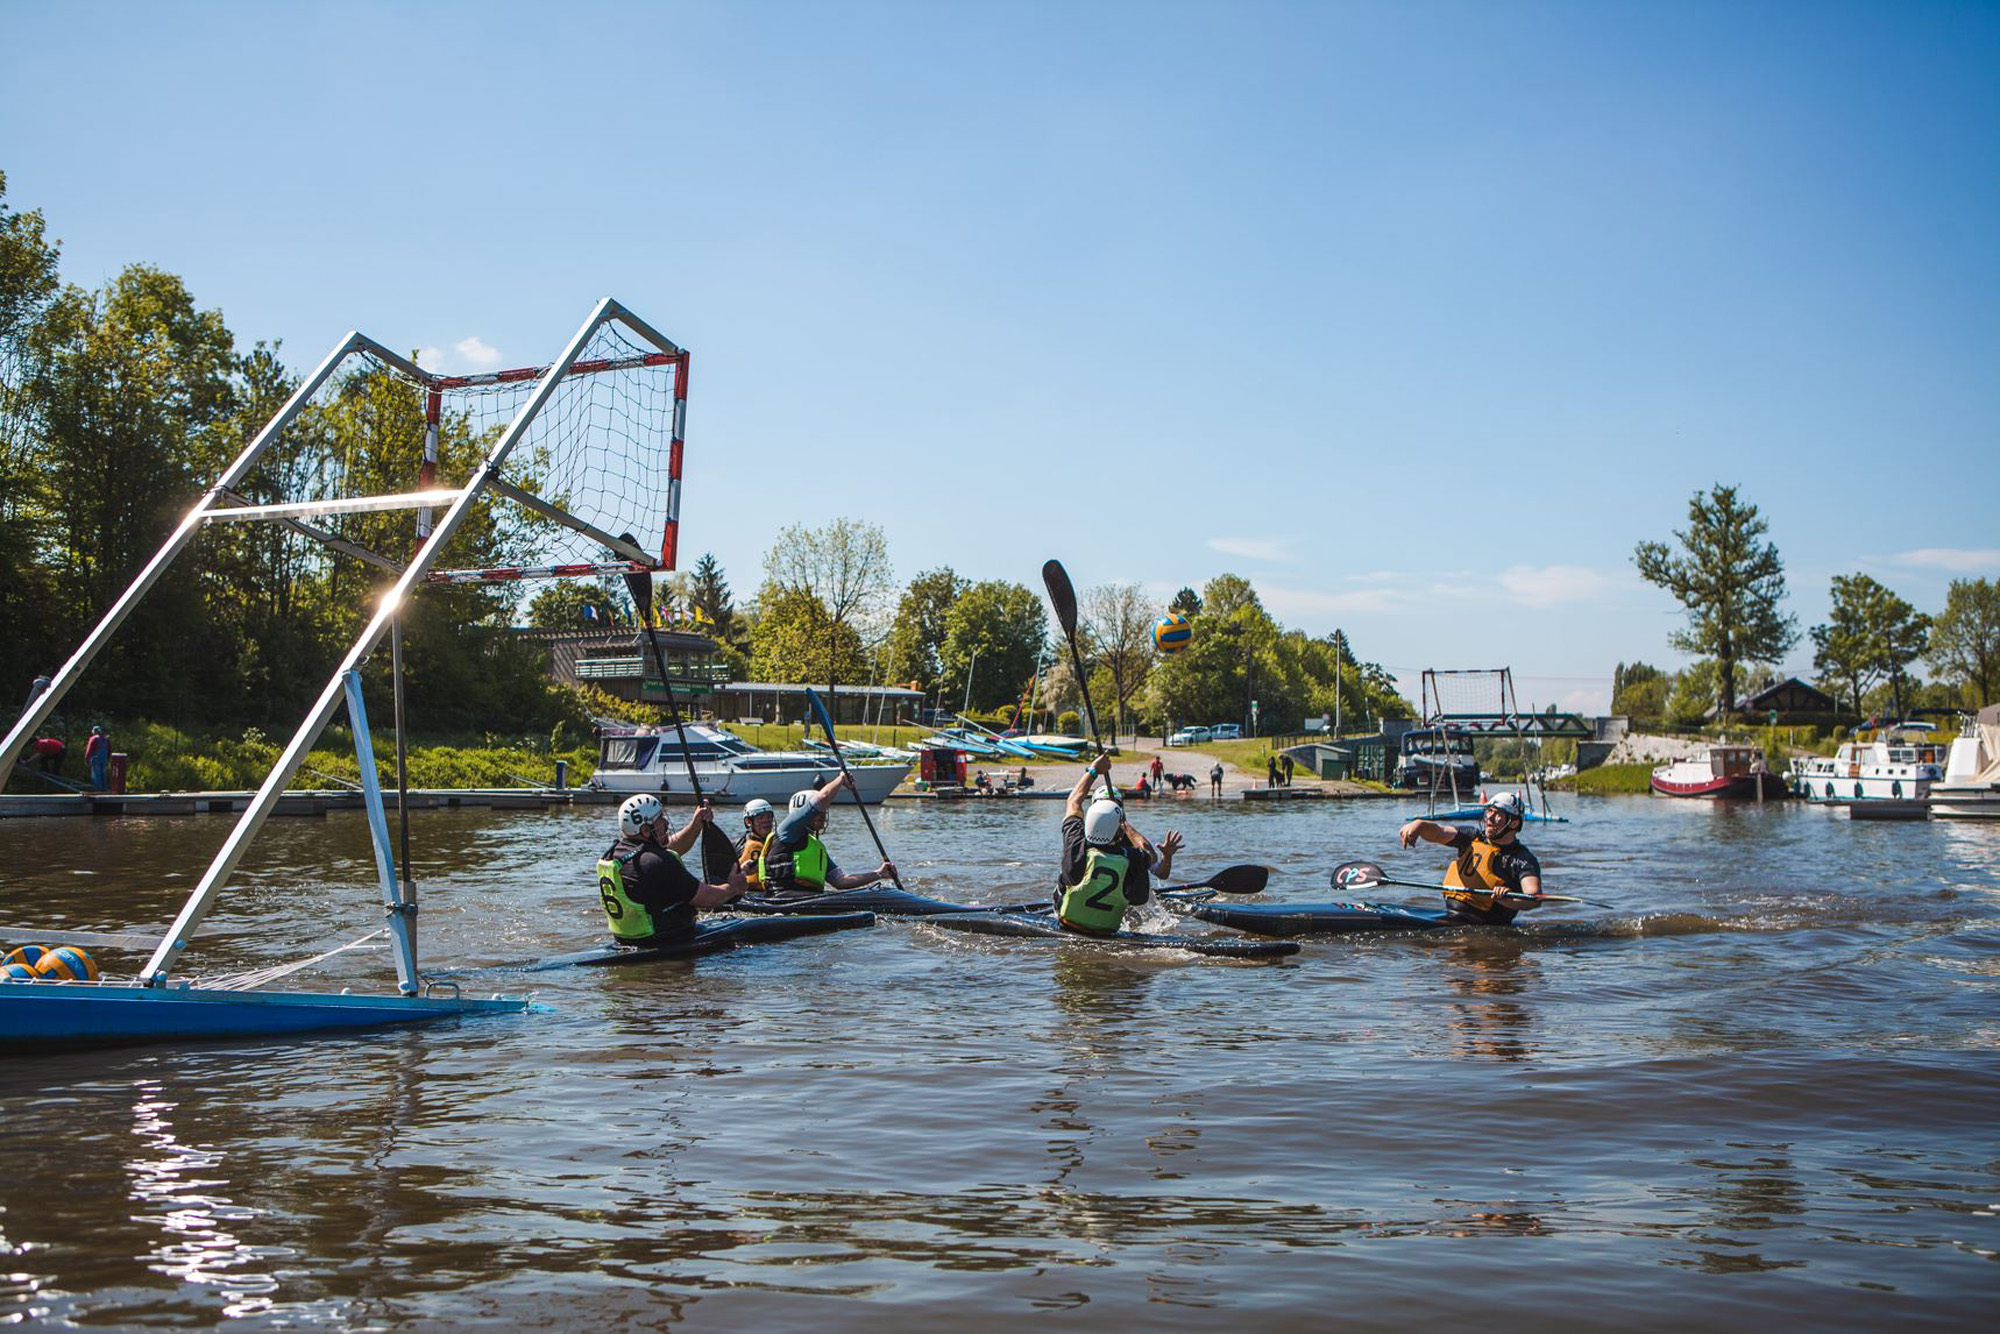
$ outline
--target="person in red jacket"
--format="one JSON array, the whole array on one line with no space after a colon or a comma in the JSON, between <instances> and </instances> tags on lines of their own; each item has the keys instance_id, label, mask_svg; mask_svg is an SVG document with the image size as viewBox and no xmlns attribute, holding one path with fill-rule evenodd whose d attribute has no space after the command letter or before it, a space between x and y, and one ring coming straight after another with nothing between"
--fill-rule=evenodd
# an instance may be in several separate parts
<instances>
[{"instance_id":1,"label":"person in red jacket","mask_svg":"<svg viewBox=\"0 0 2000 1334\"><path fill-rule=\"evenodd\" d=\"M110 754L110 742L102 726L93 726L85 750L85 759L90 771L92 787L99 792L108 790L108 765Z\"/></svg>"}]
</instances>

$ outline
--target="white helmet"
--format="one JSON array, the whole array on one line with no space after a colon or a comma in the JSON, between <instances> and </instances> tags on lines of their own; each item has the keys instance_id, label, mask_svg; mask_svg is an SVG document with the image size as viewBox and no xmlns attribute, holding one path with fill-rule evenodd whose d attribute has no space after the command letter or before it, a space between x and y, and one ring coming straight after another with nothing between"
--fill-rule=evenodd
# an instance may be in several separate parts
<instances>
[{"instance_id":1,"label":"white helmet","mask_svg":"<svg viewBox=\"0 0 2000 1334\"><path fill-rule=\"evenodd\" d=\"M1118 803L1107 798L1100 798L1091 804L1084 816L1084 828L1086 841L1092 845L1103 846L1109 845L1118 835L1123 819L1122 807Z\"/></svg>"},{"instance_id":2,"label":"white helmet","mask_svg":"<svg viewBox=\"0 0 2000 1334\"><path fill-rule=\"evenodd\" d=\"M1487 802L1485 809L1498 811L1514 823L1517 827L1524 823L1526 808L1522 798L1516 793L1510 791L1498 793Z\"/></svg>"},{"instance_id":3,"label":"white helmet","mask_svg":"<svg viewBox=\"0 0 2000 1334\"><path fill-rule=\"evenodd\" d=\"M621 833L628 837L638 838L645 827L664 817L664 809L658 798L649 793L640 793L628 798L621 806L619 811Z\"/></svg>"},{"instance_id":4,"label":"white helmet","mask_svg":"<svg viewBox=\"0 0 2000 1334\"><path fill-rule=\"evenodd\" d=\"M788 811L795 812L810 806L817 796L817 791L809 788L795 792L788 801Z\"/></svg>"},{"instance_id":5,"label":"white helmet","mask_svg":"<svg viewBox=\"0 0 2000 1334\"><path fill-rule=\"evenodd\" d=\"M753 798L744 805L744 819L746 824L761 816L774 814L774 808L768 801L761 798Z\"/></svg>"}]
</instances>

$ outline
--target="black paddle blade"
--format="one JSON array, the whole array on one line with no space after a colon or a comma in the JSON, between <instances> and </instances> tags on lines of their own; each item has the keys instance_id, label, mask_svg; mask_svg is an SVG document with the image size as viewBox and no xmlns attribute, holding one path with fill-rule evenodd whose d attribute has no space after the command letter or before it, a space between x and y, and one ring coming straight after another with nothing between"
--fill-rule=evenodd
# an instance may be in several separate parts
<instances>
[{"instance_id":1,"label":"black paddle blade","mask_svg":"<svg viewBox=\"0 0 2000 1334\"><path fill-rule=\"evenodd\" d=\"M736 856L735 848L726 833L710 822L702 827L701 848L704 884L722 884L727 881Z\"/></svg>"},{"instance_id":2,"label":"black paddle blade","mask_svg":"<svg viewBox=\"0 0 2000 1334\"><path fill-rule=\"evenodd\" d=\"M1354 861L1335 866L1331 874L1332 887L1337 890L1366 889L1378 885L1386 878L1380 865L1364 861Z\"/></svg>"},{"instance_id":3,"label":"black paddle blade","mask_svg":"<svg viewBox=\"0 0 2000 1334\"><path fill-rule=\"evenodd\" d=\"M1260 865L1237 865L1225 868L1210 878L1191 888L1210 888L1222 893L1236 895L1248 895L1261 893L1267 886L1271 868Z\"/></svg>"},{"instance_id":4,"label":"black paddle blade","mask_svg":"<svg viewBox=\"0 0 2000 1334\"><path fill-rule=\"evenodd\" d=\"M641 625L649 623L651 619L652 595L652 582L650 572L628 571L623 576L630 597L638 613ZM637 541L631 533L620 534L621 541L636 547Z\"/></svg>"},{"instance_id":5,"label":"black paddle blade","mask_svg":"<svg viewBox=\"0 0 2000 1334\"><path fill-rule=\"evenodd\" d=\"M1043 579L1059 621L1066 635L1074 636L1077 622L1077 603L1072 583L1060 561L1051 559L1042 568Z\"/></svg>"}]
</instances>

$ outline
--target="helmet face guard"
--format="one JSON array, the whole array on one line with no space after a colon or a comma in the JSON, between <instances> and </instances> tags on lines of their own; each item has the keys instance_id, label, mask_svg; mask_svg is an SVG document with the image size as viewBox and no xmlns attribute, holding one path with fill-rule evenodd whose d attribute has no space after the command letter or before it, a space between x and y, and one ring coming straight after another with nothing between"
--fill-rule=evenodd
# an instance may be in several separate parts
<instances>
[{"instance_id":1,"label":"helmet face guard","mask_svg":"<svg viewBox=\"0 0 2000 1334\"><path fill-rule=\"evenodd\" d=\"M1486 803L1485 813L1500 813L1508 831L1517 831L1524 827L1526 808L1520 797L1511 791L1498 794Z\"/></svg>"}]
</instances>

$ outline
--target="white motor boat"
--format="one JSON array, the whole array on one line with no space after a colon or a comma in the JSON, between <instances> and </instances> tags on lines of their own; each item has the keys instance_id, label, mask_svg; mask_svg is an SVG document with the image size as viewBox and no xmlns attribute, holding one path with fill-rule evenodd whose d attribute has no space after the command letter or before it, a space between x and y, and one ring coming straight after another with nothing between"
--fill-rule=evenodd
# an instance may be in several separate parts
<instances>
[{"instance_id":1,"label":"white motor boat","mask_svg":"<svg viewBox=\"0 0 2000 1334\"><path fill-rule=\"evenodd\" d=\"M1790 774L1793 791L1810 802L1839 803L1878 800L1923 801L1945 774L1941 762L1945 748L1934 739L1931 724L1904 722L1883 726L1871 736L1858 733L1855 739L1841 744L1833 757L1814 756L1794 761Z\"/></svg>"},{"instance_id":2,"label":"white motor boat","mask_svg":"<svg viewBox=\"0 0 2000 1334\"><path fill-rule=\"evenodd\" d=\"M1930 788L1930 811L1935 817L2000 819L2000 705L1991 705L1964 719L1961 734L1950 743L1943 778Z\"/></svg>"},{"instance_id":3,"label":"white motor boat","mask_svg":"<svg viewBox=\"0 0 2000 1334\"><path fill-rule=\"evenodd\" d=\"M739 804L761 797L782 808L794 792L823 785L839 775L840 768L832 753L762 751L714 725L688 723L686 756L674 727L610 729L599 732L599 764L589 785L602 791L621 792L688 793L687 759L691 758L704 795L720 803ZM849 762L862 804L878 804L901 783L912 767L908 762Z\"/></svg>"}]
</instances>

